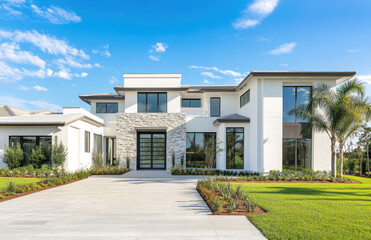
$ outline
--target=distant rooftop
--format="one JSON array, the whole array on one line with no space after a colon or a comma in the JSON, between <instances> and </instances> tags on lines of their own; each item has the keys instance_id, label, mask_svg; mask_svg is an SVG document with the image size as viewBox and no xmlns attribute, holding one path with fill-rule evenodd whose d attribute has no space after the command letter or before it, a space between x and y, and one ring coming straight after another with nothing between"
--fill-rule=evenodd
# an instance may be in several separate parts
<instances>
[{"instance_id":1,"label":"distant rooftop","mask_svg":"<svg viewBox=\"0 0 371 240\"><path fill-rule=\"evenodd\" d=\"M27 111L12 107L11 106L3 105L4 106L0 106L0 117L14 116L31 115L47 114L51 114L53 112L46 110L39 110Z\"/></svg>"}]
</instances>

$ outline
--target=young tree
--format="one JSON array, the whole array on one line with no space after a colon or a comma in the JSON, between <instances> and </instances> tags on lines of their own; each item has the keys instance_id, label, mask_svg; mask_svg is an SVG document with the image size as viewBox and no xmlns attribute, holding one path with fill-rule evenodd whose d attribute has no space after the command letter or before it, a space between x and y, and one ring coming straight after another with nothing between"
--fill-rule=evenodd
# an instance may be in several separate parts
<instances>
[{"instance_id":1,"label":"young tree","mask_svg":"<svg viewBox=\"0 0 371 240\"><path fill-rule=\"evenodd\" d=\"M370 170L369 155L370 148L371 142L371 127L368 127L367 123L366 123L362 125L359 134L359 144L365 149L366 153L366 159L367 157L366 166L368 175L370 174Z\"/></svg>"},{"instance_id":2,"label":"young tree","mask_svg":"<svg viewBox=\"0 0 371 240\"><path fill-rule=\"evenodd\" d=\"M67 157L68 151L67 153L67 149L60 140L59 144L58 141L57 136L55 136L54 141L52 148L52 164L56 167L64 166L63 165Z\"/></svg>"},{"instance_id":3,"label":"young tree","mask_svg":"<svg viewBox=\"0 0 371 240\"><path fill-rule=\"evenodd\" d=\"M204 147L202 148L200 148L199 153L201 153L201 156L205 159L206 167L207 169L211 169L216 167L216 154L223 150L218 147L219 143L217 143L214 137L204 138Z\"/></svg>"},{"instance_id":4,"label":"young tree","mask_svg":"<svg viewBox=\"0 0 371 240\"><path fill-rule=\"evenodd\" d=\"M12 147L8 146L5 146L5 152L3 158L3 162L7 164L10 169L12 169L17 168L21 166L23 161L24 161L24 154L22 149L21 148L19 143Z\"/></svg>"},{"instance_id":5,"label":"young tree","mask_svg":"<svg viewBox=\"0 0 371 240\"><path fill-rule=\"evenodd\" d=\"M359 80L355 79L346 82L334 91L328 84L323 83L314 88L310 96L309 103L305 105L301 105L289 112L289 114L294 115L302 119L307 120L308 124L303 127L303 134L312 130L324 132L328 135L331 141L331 166L332 176L336 178L336 144L340 139L344 144L345 140L352 134L349 134L350 129L346 127L349 123L350 119L354 119L354 115L361 115L365 112L360 113L358 108L352 110L350 106L354 106L357 104L368 105L364 108L370 109L369 100L366 98L366 102L362 102L365 91L365 88ZM355 94L361 97L360 99L356 99ZM339 149L343 149L343 145L339 148ZM349 129L349 131L345 131L344 129ZM340 154L342 157L342 150Z\"/></svg>"}]
</instances>

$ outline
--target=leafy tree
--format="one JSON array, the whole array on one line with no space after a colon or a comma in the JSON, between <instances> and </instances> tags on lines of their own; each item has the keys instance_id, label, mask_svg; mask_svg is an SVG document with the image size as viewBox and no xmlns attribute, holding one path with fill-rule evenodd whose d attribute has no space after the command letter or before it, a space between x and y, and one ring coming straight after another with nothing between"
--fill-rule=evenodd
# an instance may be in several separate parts
<instances>
[{"instance_id":1,"label":"leafy tree","mask_svg":"<svg viewBox=\"0 0 371 240\"><path fill-rule=\"evenodd\" d=\"M59 144L58 141L57 136L55 136L54 142L52 148L52 164L56 167L58 167L63 166L68 154L67 149L60 140Z\"/></svg>"},{"instance_id":2,"label":"leafy tree","mask_svg":"<svg viewBox=\"0 0 371 240\"><path fill-rule=\"evenodd\" d=\"M46 162L47 158L44 153L42 149L42 147L37 147L35 151L35 149L32 149L32 152L30 156L30 162L33 166L33 167L37 169L41 168L42 165Z\"/></svg>"},{"instance_id":3,"label":"leafy tree","mask_svg":"<svg viewBox=\"0 0 371 240\"><path fill-rule=\"evenodd\" d=\"M359 133L359 139L358 144L364 148L366 152L366 157L367 159L366 164L368 175L370 174L370 170L369 155L370 148L371 142L371 127L368 127L367 123L366 123L362 125L360 130ZM360 169L362 168L361 165L361 161L360 164Z\"/></svg>"},{"instance_id":4,"label":"leafy tree","mask_svg":"<svg viewBox=\"0 0 371 240\"><path fill-rule=\"evenodd\" d=\"M19 143L12 147L6 146L5 147L5 152L3 158L3 162L7 164L10 169L12 169L17 168L21 166L23 161L24 161L24 154L22 149L21 148Z\"/></svg>"},{"instance_id":5,"label":"leafy tree","mask_svg":"<svg viewBox=\"0 0 371 240\"><path fill-rule=\"evenodd\" d=\"M334 91L329 84L323 83L314 88L310 96L309 103L298 107L289 111L289 115L295 115L302 119L307 120L308 124L303 127L302 133L306 133L312 130L324 132L328 135L331 141L331 166L332 176L336 178L336 143L340 140L343 144L339 149L343 149L345 141L350 137L359 123L358 121L356 125L349 125L351 121L362 119L366 109L369 113L370 109L370 102L368 98L364 98L365 88L359 80L354 79L344 83ZM339 152L341 160L343 157L343 152L342 150ZM356 94L359 96L354 96Z\"/></svg>"}]
</instances>

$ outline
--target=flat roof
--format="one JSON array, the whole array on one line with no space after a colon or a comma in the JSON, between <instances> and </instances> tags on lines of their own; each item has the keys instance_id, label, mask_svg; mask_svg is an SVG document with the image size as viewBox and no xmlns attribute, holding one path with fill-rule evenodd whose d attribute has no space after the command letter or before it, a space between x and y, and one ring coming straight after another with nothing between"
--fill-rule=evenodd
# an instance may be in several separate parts
<instances>
[{"instance_id":1,"label":"flat roof","mask_svg":"<svg viewBox=\"0 0 371 240\"><path fill-rule=\"evenodd\" d=\"M121 100L125 99L125 97L120 95L116 93L103 93L101 94L94 94L80 95L79 98L85 102L89 104L90 104L90 100L117 100L117 99Z\"/></svg>"}]
</instances>

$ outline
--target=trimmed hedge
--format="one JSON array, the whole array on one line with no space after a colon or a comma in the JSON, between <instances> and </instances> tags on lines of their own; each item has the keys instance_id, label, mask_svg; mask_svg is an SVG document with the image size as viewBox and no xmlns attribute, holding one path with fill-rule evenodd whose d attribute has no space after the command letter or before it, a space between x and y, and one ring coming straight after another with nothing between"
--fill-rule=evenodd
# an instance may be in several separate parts
<instances>
[{"instance_id":1,"label":"trimmed hedge","mask_svg":"<svg viewBox=\"0 0 371 240\"><path fill-rule=\"evenodd\" d=\"M210 169L206 169L188 168L184 168L181 166L176 166L171 168L171 174L174 175L198 175L223 176L246 176L259 175L258 173L250 171L230 171L226 170Z\"/></svg>"}]
</instances>

